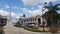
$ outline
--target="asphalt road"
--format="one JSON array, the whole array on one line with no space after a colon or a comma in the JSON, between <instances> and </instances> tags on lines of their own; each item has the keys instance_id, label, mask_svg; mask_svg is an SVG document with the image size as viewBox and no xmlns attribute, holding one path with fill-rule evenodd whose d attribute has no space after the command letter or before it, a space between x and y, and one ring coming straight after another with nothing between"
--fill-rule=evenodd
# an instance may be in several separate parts
<instances>
[{"instance_id":1,"label":"asphalt road","mask_svg":"<svg viewBox=\"0 0 60 34\"><path fill-rule=\"evenodd\" d=\"M8 23L6 27L4 27L4 34L53 34L49 32L33 32L26 30L25 30L22 28L20 28L14 27L12 23L9 23L9 25ZM60 33L56 33L56 34L60 34Z\"/></svg>"},{"instance_id":2,"label":"asphalt road","mask_svg":"<svg viewBox=\"0 0 60 34\"><path fill-rule=\"evenodd\" d=\"M33 32L25 30L23 28L11 27L6 27L4 30L5 34L53 34L49 32ZM56 34L60 34L60 33L56 33Z\"/></svg>"}]
</instances>

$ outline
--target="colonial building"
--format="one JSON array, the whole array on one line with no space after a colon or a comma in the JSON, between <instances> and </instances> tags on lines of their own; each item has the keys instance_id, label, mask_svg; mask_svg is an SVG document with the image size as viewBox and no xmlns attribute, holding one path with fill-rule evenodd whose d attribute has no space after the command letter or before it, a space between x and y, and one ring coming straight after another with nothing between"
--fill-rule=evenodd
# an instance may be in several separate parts
<instances>
[{"instance_id":1,"label":"colonial building","mask_svg":"<svg viewBox=\"0 0 60 34\"><path fill-rule=\"evenodd\" d=\"M20 23L21 24L24 26L34 24L37 26L43 26L43 22L45 27L46 25L47 27L47 22L43 16L43 20L42 22L42 17L39 15L36 16L27 18L23 17L21 18ZM26 24L25 25L25 23L26 23ZM27 23L28 23L28 24L27 25Z\"/></svg>"}]
</instances>

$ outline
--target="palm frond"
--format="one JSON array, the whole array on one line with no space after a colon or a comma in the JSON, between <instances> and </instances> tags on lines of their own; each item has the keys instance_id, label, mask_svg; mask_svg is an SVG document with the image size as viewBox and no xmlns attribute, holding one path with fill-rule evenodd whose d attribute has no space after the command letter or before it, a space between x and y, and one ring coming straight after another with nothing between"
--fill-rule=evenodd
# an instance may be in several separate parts
<instances>
[{"instance_id":1,"label":"palm frond","mask_svg":"<svg viewBox=\"0 0 60 34\"><path fill-rule=\"evenodd\" d=\"M60 10L60 8L56 8L56 10Z\"/></svg>"},{"instance_id":2,"label":"palm frond","mask_svg":"<svg viewBox=\"0 0 60 34\"><path fill-rule=\"evenodd\" d=\"M45 6L42 8L50 9L50 7L49 6Z\"/></svg>"},{"instance_id":3,"label":"palm frond","mask_svg":"<svg viewBox=\"0 0 60 34\"><path fill-rule=\"evenodd\" d=\"M55 8L59 8L57 7L60 6L60 4L57 4L53 6L53 10Z\"/></svg>"}]
</instances>

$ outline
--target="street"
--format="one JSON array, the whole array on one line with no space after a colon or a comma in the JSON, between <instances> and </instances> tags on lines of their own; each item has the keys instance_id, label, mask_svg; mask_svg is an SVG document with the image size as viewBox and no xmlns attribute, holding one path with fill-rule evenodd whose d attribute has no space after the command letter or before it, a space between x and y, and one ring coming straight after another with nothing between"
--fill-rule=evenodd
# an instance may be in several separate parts
<instances>
[{"instance_id":1,"label":"street","mask_svg":"<svg viewBox=\"0 0 60 34\"><path fill-rule=\"evenodd\" d=\"M23 29L23 28L11 27L6 27L4 30L5 34L53 34L49 32L33 32L26 30ZM58 32L57 34L59 34Z\"/></svg>"},{"instance_id":2,"label":"street","mask_svg":"<svg viewBox=\"0 0 60 34\"><path fill-rule=\"evenodd\" d=\"M18 28L13 26L12 22L9 22L6 26L5 28L4 26L4 34L53 34L49 32L34 32L26 30L22 28ZM55 33L58 34L60 33Z\"/></svg>"}]
</instances>

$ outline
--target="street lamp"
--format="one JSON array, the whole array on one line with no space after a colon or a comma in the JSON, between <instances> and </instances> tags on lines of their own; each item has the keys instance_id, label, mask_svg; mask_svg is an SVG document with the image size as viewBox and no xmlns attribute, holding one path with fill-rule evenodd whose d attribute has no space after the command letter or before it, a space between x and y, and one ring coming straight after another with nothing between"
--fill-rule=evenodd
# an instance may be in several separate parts
<instances>
[{"instance_id":1,"label":"street lamp","mask_svg":"<svg viewBox=\"0 0 60 34\"><path fill-rule=\"evenodd\" d=\"M46 9L43 7L42 8L42 19L43 27L43 31L45 31L44 28L44 22L43 17L44 19L43 15L43 11ZM47 2L43 3L46 4L47 4Z\"/></svg>"}]
</instances>

